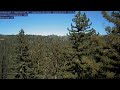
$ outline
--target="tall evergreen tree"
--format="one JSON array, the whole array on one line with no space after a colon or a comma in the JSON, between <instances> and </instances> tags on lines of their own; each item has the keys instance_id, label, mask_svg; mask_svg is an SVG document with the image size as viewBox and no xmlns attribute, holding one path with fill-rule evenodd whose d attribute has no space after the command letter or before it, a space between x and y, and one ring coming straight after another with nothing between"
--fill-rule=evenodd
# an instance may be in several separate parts
<instances>
[{"instance_id":1,"label":"tall evergreen tree","mask_svg":"<svg viewBox=\"0 0 120 90\"><path fill-rule=\"evenodd\" d=\"M102 11L103 17L109 21L110 22L114 24L114 26L113 27L107 26L105 29L108 34L107 39L107 41L106 39L107 43L111 45L113 52L112 50L113 54L110 55L110 58L114 61L116 62L112 65L114 65L114 69L113 70L116 74L115 73L115 78L120 78L120 11L114 11L109 15L107 11Z\"/></svg>"},{"instance_id":2,"label":"tall evergreen tree","mask_svg":"<svg viewBox=\"0 0 120 90\"><path fill-rule=\"evenodd\" d=\"M25 37L24 31L22 28L17 36L17 42L18 42L16 47L15 50L16 48L15 53L16 53L15 57L16 55L15 59L15 63L13 68L15 68L15 74L16 72L15 77L17 79L32 79L36 78L34 72L33 62L30 57L29 54L29 49L26 36Z\"/></svg>"},{"instance_id":3,"label":"tall evergreen tree","mask_svg":"<svg viewBox=\"0 0 120 90\"><path fill-rule=\"evenodd\" d=\"M75 16L75 17L72 21L76 24L74 25L71 24L71 29L72 30L68 29L69 31L69 35L68 35L70 40L71 40L73 51L74 49L74 54L72 55L71 60L68 64L66 68L67 68L66 71L67 71L65 76L67 77L65 78L90 78L91 76L90 72L91 74L91 72L88 66L84 63L82 62L87 62L90 61L91 60L93 64L93 61L89 58L91 57L86 57L88 56L90 52L89 47L89 41L90 37L96 34L95 30L92 28L91 30L90 27L92 23L89 23L90 19L88 18L87 17L85 13L83 14L80 13L82 12L78 12ZM84 60L84 59L85 56L86 59ZM86 61L85 60L88 60L89 61Z\"/></svg>"}]
</instances>

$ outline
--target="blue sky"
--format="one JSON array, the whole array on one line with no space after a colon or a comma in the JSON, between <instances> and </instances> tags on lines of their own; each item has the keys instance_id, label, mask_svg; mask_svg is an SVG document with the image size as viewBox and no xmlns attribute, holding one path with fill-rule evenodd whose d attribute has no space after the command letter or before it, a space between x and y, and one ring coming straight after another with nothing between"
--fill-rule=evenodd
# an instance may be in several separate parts
<instances>
[{"instance_id":1,"label":"blue sky","mask_svg":"<svg viewBox=\"0 0 120 90\"><path fill-rule=\"evenodd\" d=\"M53 34L62 36L68 34L68 32L67 28L71 28L72 19L74 18L75 14L29 14L28 16L22 17L15 17L15 19L0 19L0 34L17 34L21 28L24 29L24 30L26 34L43 35L49 35ZM93 28L98 32L101 34L106 34L105 29L104 31L104 27L108 25L113 25L110 23L102 17L102 15L100 11L83 11L81 12L86 12L87 17L89 17L91 22L92 22L91 28Z\"/></svg>"}]
</instances>

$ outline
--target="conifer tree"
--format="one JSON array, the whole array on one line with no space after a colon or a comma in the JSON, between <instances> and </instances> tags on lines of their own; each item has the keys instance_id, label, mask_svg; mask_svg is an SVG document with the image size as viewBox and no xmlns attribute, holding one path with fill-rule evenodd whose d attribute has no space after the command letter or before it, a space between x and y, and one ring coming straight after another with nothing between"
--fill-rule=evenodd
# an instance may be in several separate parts
<instances>
[{"instance_id":1,"label":"conifer tree","mask_svg":"<svg viewBox=\"0 0 120 90\"><path fill-rule=\"evenodd\" d=\"M17 36L17 43L18 41L15 52L16 54L14 67L15 69L15 74L16 72L15 77L17 79L32 79L36 78L34 72L34 66L32 61L29 55L29 47L27 41L27 39L24 33L24 31L22 28Z\"/></svg>"},{"instance_id":2,"label":"conifer tree","mask_svg":"<svg viewBox=\"0 0 120 90\"><path fill-rule=\"evenodd\" d=\"M73 47L74 52L71 58L71 60L68 64L67 62L66 72L67 71L65 74L65 78L90 78L91 76L90 72L91 73L89 66L85 65L89 60L91 60L92 64L93 63L95 62L89 57L87 57L90 53L89 45L89 41L90 37L96 34L95 30L92 28L91 30L90 27L92 23L89 23L90 19L88 18L87 17L85 13L83 14L80 13L82 12L78 12L75 16L75 17L72 21L76 24L74 25L71 24L71 29L72 30L68 29L69 31L69 35L68 35L70 40L72 44L72 49ZM83 63L84 61L87 62L85 63ZM84 58L86 59L84 60ZM85 60L86 60L88 61L85 61Z\"/></svg>"},{"instance_id":3,"label":"conifer tree","mask_svg":"<svg viewBox=\"0 0 120 90\"><path fill-rule=\"evenodd\" d=\"M109 21L110 22L114 24L114 26L113 27L107 26L105 29L108 34L106 38L108 39L106 40L109 45L111 45L111 47L112 51L110 52L114 52L109 56L115 63L113 63L114 67L113 71L116 73L115 76L115 78L120 78L120 11L114 11L109 15L107 11L102 11L103 17Z\"/></svg>"},{"instance_id":4,"label":"conifer tree","mask_svg":"<svg viewBox=\"0 0 120 90\"><path fill-rule=\"evenodd\" d=\"M103 17L109 21L110 22L114 24L115 25L114 28L111 29L111 32L117 34L119 34L120 36L120 11L112 11L114 12L110 13L110 16L107 11L102 11Z\"/></svg>"}]
</instances>

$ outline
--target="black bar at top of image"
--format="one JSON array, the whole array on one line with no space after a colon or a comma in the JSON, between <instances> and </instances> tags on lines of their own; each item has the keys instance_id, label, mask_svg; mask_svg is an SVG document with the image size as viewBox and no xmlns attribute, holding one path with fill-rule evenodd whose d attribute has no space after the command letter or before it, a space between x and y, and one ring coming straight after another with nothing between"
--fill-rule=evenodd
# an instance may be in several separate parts
<instances>
[{"instance_id":1,"label":"black bar at top of image","mask_svg":"<svg viewBox=\"0 0 120 90\"><path fill-rule=\"evenodd\" d=\"M2 0L4 1L0 2L0 10L24 10L22 11L29 10L33 10L35 11L42 10L40 11L44 10L42 11L48 10L46 11L57 10L55 11L62 10L68 11L71 10L73 11L78 10L88 10L86 11L91 10L89 11L94 10L98 10L96 11L105 10L118 10L120 6L118 1L120 0Z\"/></svg>"},{"instance_id":2,"label":"black bar at top of image","mask_svg":"<svg viewBox=\"0 0 120 90\"><path fill-rule=\"evenodd\" d=\"M55 0L57 1L53 0L46 0L48 1L44 0L13 0L15 1L11 0L7 0L5 3L5 0L1 3L0 4L0 10L9 10L7 11L13 10L17 10L28 11L26 10L35 11L39 11L37 10L43 11L47 11L45 10L49 11L53 10L56 11L61 10L59 11L65 10L66 11L73 10L74 11L76 6L77 8L78 6L75 2L74 0L68 0L70 1L66 0ZM72 2L73 5L71 5Z\"/></svg>"}]
</instances>

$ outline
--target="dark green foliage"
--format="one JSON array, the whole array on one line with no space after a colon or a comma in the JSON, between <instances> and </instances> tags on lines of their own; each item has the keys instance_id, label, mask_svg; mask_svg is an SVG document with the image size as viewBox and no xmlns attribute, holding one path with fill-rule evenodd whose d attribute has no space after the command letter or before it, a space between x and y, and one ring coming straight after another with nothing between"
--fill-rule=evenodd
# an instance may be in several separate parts
<instances>
[{"instance_id":1,"label":"dark green foliage","mask_svg":"<svg viewBox=\"0 0 120 90\"><path fill-rule=\"evenodd\" d=\"M102 12L103 15L108 21L113 23L115 25L111 28L112 27L108 26L105 28L106 32L108 32L108 36L106 37L107 45L108 43L111 47L112 51L110 52L112 52L110 56L109 57L114 61L113 66L114 64L114 69L111 71L115 72L115 78L120 78L120 12L119 11L113 12L109 15L107 15L109 14L105 11Z\"/></svg>"},{"instance_id":2,"label":"dark green foliage","mask_svg":"<svg viewBox=\"0 0 120 90\"><path fill-rule=\"evenodd\" d=\"M15 58L15 63L17 64L14 64L14 69L16 73L15 76L16 79L34 79L35 78L34 73L34 68L33 63L29 55L29 49L26 37L24 33L24 31L22 28L17 36L17 41L16 45L17 43L15 50L15 56L14 54Z\"/></svg>"},{"instance_id":3,"label":"dark green foliage","mask_svg":"<svg viewBox=\"0 0 120 90\"><path fill-rule=\"evenodd\" d=\"M91 70L95 67L91 65L93 64L97 64L96 63L91 57L92 56L89 56L91 52L92 48L91 50L89 43L90 45L90 38L95 35L96 35L96 33L94 29L92 29L94 28L90 29L91 22L89 25L89 20L90 22L89 18L87 18L85 13L83 14L82 15L79 11L75 16L75 18L71 21L75 22L75 26L74 27L71 23L71 30L67 29L69 30L69 37L71 41L73 50L74 50L73 55L71 58L71 60L68 64L67 70L69 75L68 76L67 78L91 78L93 73L92 71L94 70ZM88 66L89 65L91 66Z\"/></svg>"},{"instance_id":4,"label":"dark green foliage","mask_svg":"<svg viewBox=\"0 0 120 90\"><path fill-rule=\"evenodd\" d=\"M94 79L92 78L100 79L111 78L115 78L116 73L114 65L116 64L116 61L114 61L118 59L113 60L113 58L119 57L119 53L118 55L116 51L107 41L110 39L107 40L102 36L98 34L96 34L95 30L93 28L89 30L91 24L89 24L89 19L87 19L85 13L82 16L80 12L78 12L73 20L74 23L75 21L75 25L74 27L71 23L71 30L67 29L70 31L69 34L69 38L72 44L73 52L73 54L69 57L71 57L71 61L70 61L66 64L66 68L65 70L66 72L64 76L66 77L64 78L82 79ZM107 30L110 35L111 32L110 27L108 27ZM114 29L113 27L112 29ZM119 39L118 41L120 41Z\"/></svg>"},{"instance_id":5,"label":"dark green foliage","mask_svg":"<svg viewBox=\"0 0 120 90\"><path fill-rule=\"evenodd\" d=\"M118 34L120 35L120 11L112 12L109 16L108 13L106 11L102 11L103 17L107 19L107 20L115 25L115 27L113 28L112 29L111 31L113 32L111 33Z\"/></svg>"}]
</instances>

